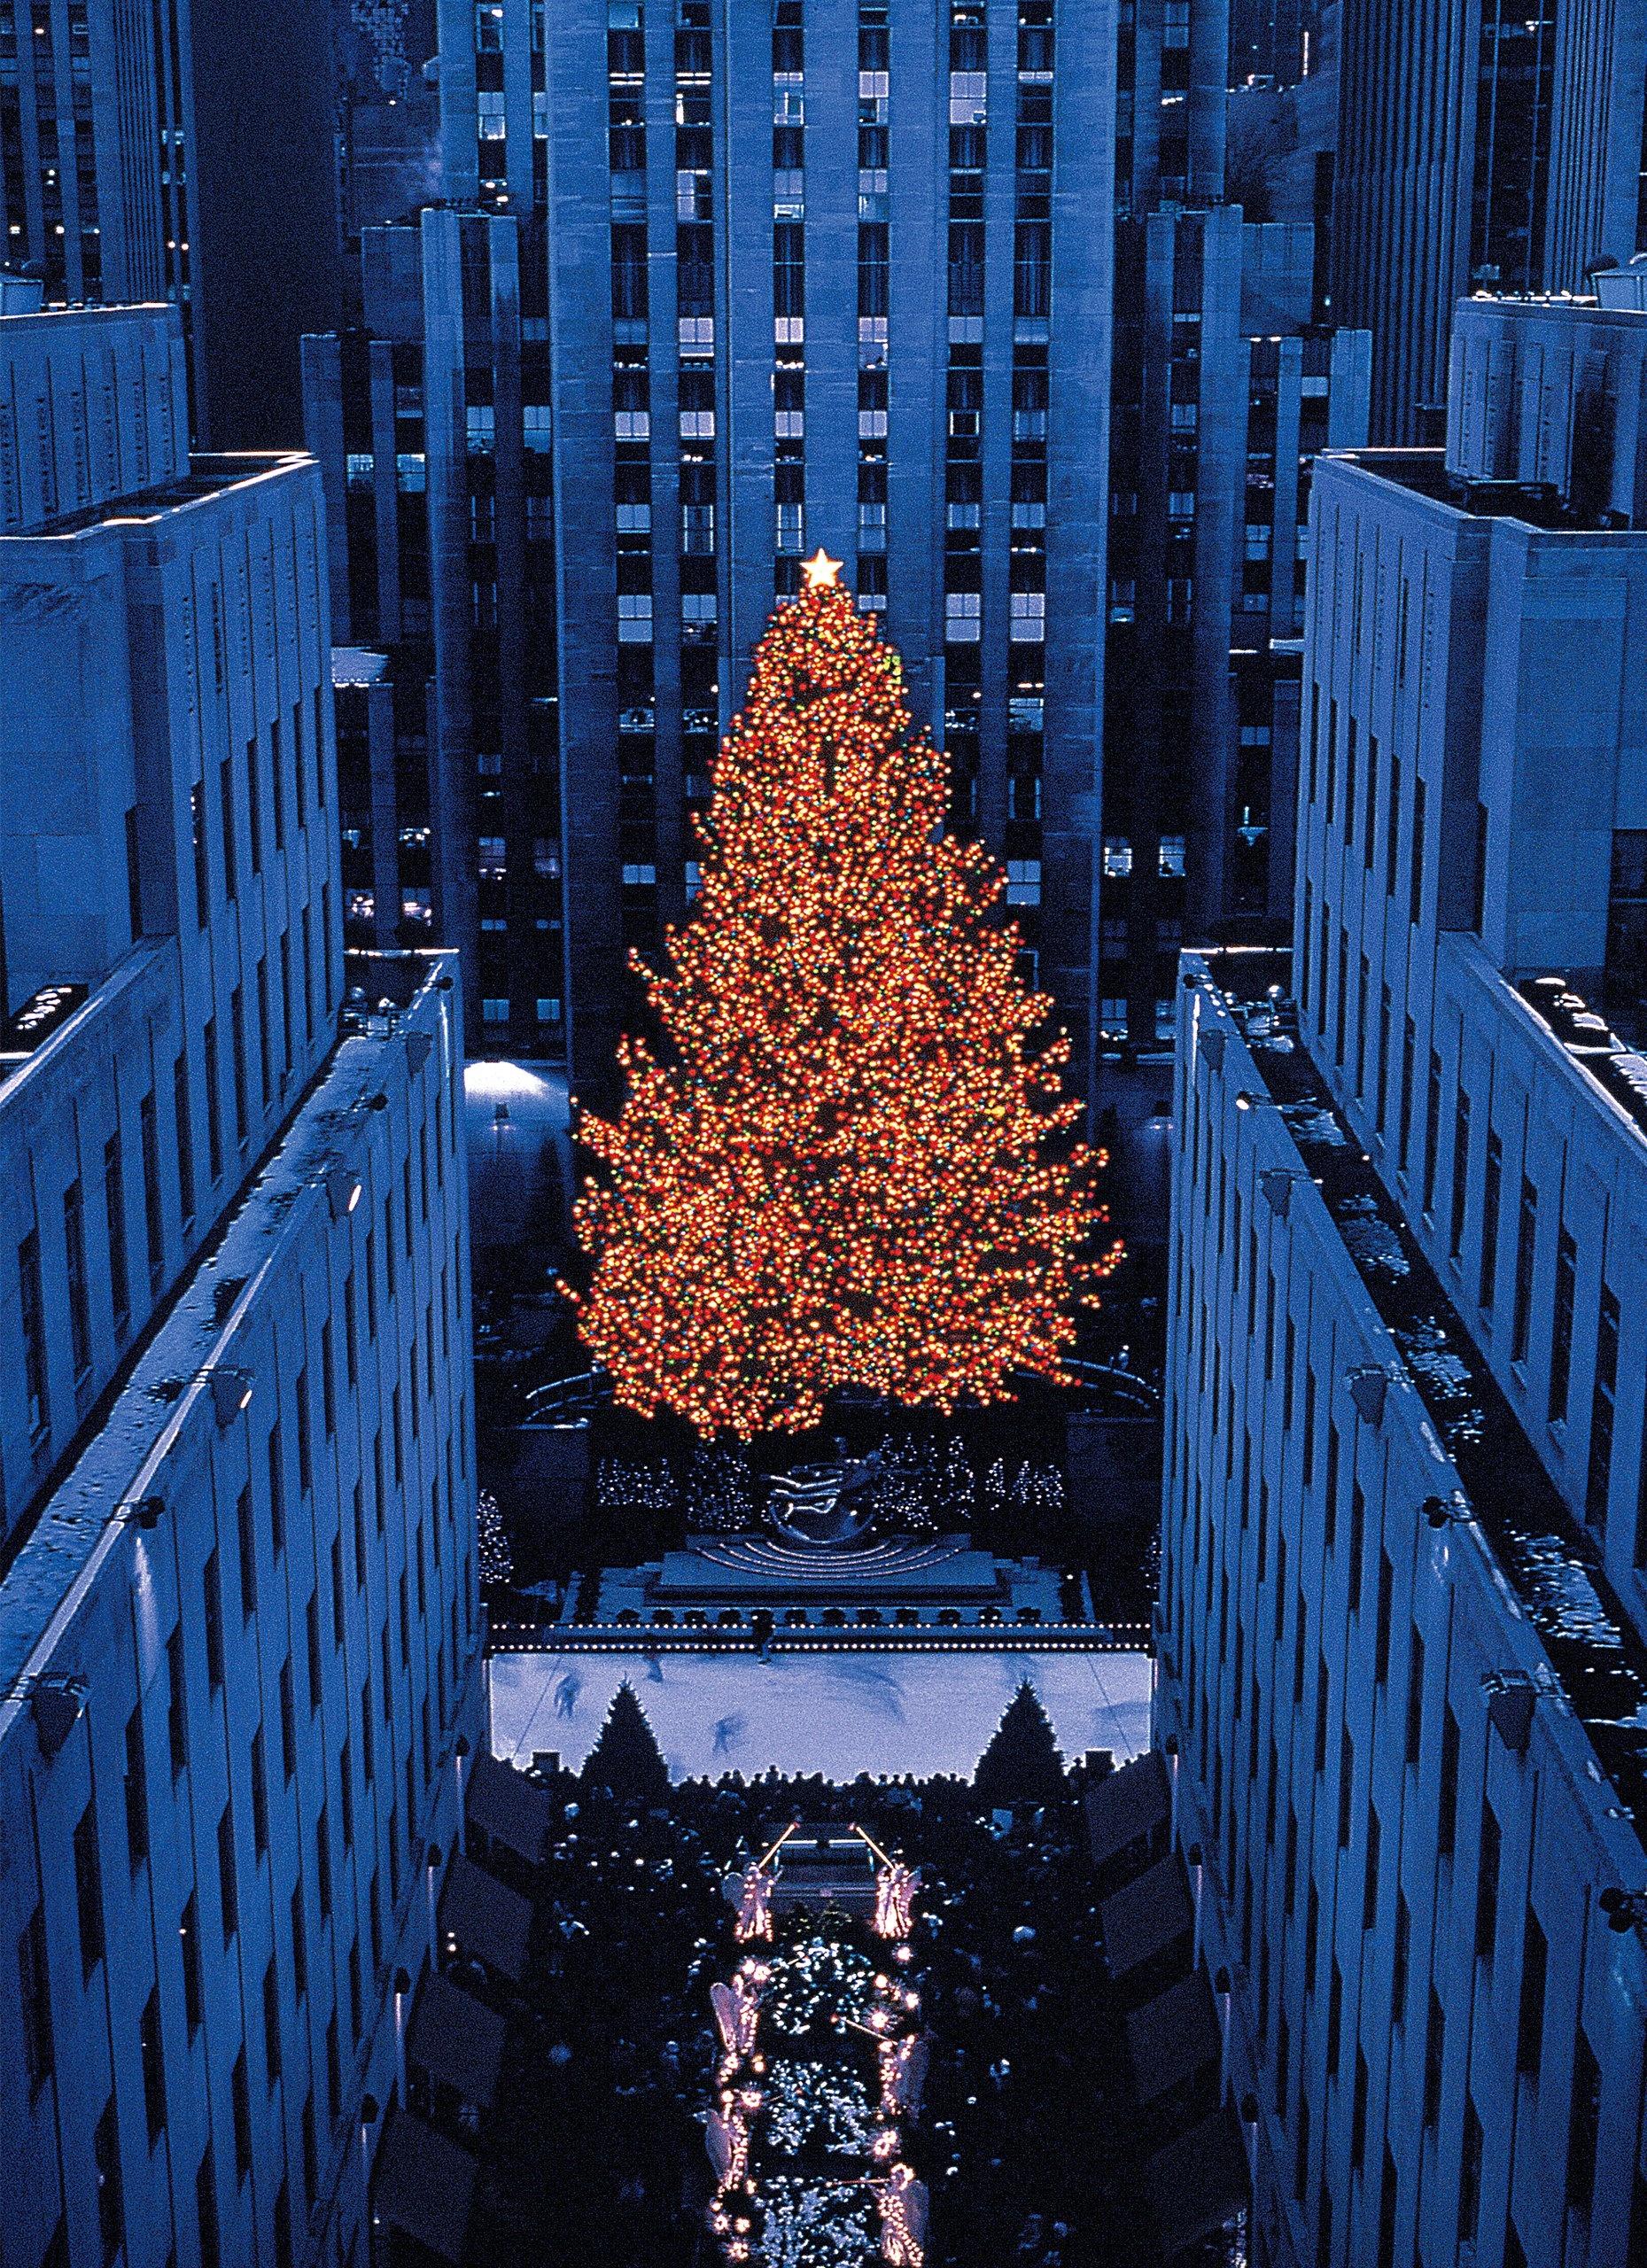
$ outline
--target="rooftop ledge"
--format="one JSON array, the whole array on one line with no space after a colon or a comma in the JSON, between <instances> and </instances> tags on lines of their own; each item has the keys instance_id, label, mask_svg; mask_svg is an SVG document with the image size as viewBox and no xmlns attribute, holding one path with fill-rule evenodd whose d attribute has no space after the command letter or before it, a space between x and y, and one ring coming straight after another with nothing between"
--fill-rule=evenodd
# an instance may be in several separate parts
<instances>
[{"instance_id":1,"label":"rooftop ledge","mask_svg":"<svg viewBox=\"0 0 1647 2268\"><path fill-rule=\"evenodd\" d=\"M1242 1033L1255 1072L1321 1199L1468 1500L1458 1507L1540 1640L1554 1681L1588 1735L1602 1775L1616 1794L1618 1813L1647 1846L1647 1649L1610 1587L1597 1549L1565 1506L1443 1290L1300 1043L1294 1005L1287 996L1291 953L1208 951L1183 959L1186 988L1204 971L1207 989Z\"/></svg>"},{"instance_id":2,"label":"rooftop ledge","mask_svg":"<svg viewBox=\"0 0 1647 2268\"><path fill-rule=\"evenodd\" d=\"M330 1205L328 1169L355 1164L367 1150L374 1098L382 1091L386 1052L422 1021L434 1022L436 999L455 982L455 955L434 951L393 955L404 1007L365 1029L351 1021L225 1217L214 1239L184 1276L159 1325L140 1346L61 1483L41 1503L0 1584L0 1739L4 1737L42 1672L60 1667L51 1658L84 1596L113 1551L151 1550L151 1537L128 1518L139 1499L166 1495L165 1455L219 1379L234 1371L236 1334L259 1297L262 1280L305 1219L307 1207Z\"/></svg>"}]
</instances>

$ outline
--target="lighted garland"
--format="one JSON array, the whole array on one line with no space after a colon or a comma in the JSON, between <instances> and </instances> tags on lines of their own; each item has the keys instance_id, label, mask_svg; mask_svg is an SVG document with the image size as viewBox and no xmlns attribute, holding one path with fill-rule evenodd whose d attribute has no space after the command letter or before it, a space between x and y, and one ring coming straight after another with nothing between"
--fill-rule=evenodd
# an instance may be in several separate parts
<instances>
[{"instance_id":1,"label":"lighted garland","mask_svg":"<svg viewBox=\"0 0 1647 2268\"><path fill-rule=\"evenodd\" d=\"M596 1268L579 1305L582 1336L629 1407L680 1411L704 1435L812 1425L830 1389L851 1383L949 1411L962 1399L1000 1400L1014 1368L1055 1375L1075 1333L1074 1312L1119 1253L1093 1266L1080 1255L1103 1216L1091 1192L1097 1157L1077 1145L1056 1160L1045 1153L1080 1113L1060 1084L1068 1041L1033 1052L1030 1037L1053 1006L1015 977L1018 932L998 917L1003 879L983 849L944 838L944 757L912 727L896 656L843 589L822 582L777 612L757 652L746 706L722 750L711 814L700 826L702 892L697 919L668 933L665 971L643 971L671 1060L628 1039L618 1049L629 1095L617 1123L584 1114L579 1137L604 1170L587 1180L574 1216Z\"/></svg>"},{"instance_id":2,"label":"lighted garland","mask_svg":"<svg viewBox=\"0 0 1647 2268\"><path fill-rule=\"evenodd\" d=\"M805 2033L827 2016L843 2017L860 2023L868 2023L874 1998L874 1973L871 1961L857 1948L822 1936L794 1941L768 1958L768 1976L762 1986L760 2010L763 2023L793 2037Z\"/></svg>"}]
</instances>

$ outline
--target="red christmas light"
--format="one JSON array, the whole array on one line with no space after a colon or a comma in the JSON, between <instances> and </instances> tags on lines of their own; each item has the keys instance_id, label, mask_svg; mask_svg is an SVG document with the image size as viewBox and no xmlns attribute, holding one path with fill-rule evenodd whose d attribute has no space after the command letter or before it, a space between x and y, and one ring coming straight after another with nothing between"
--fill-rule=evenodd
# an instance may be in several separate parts
<instances>
[{"instance_id":1,"label":"red christmas light","mask_svg":"<svg viewBox=\"0 0 1647 2268\"><path fill-rule=\"evenodd\" d=\"M1003 1400L1014 1367L1056 1376L1080 1305L1120 1254L1117 1244L1096 1264L1080 1254L1105 1216L1091 1189L1101 1157L1077 1145L1061 1158L1045 1153L1082 1107L1060 1090L1067 1037L1033 1054L1029 1036L1053 1009L1014 975L1019 933L996 917L1003 878L983 849L942 839L945 759L911 726L897 658L843 588L820 580L777 613L757 652L748 701L721 751L711 811L700 826L702 889L697 919L668 933L665 970L641 970L672 1058L661 1061L636 1039L619 1045L629 1095L617 1123L583 1114L578 1137L603 1167L576 1202L578 1231L596 1263L579 1326L622 1402L647 1414L672 1408L705 1433L810 1427L831 1387L851 1383L949 1412L962 1397Z\"/></svg>"}]
</instances>

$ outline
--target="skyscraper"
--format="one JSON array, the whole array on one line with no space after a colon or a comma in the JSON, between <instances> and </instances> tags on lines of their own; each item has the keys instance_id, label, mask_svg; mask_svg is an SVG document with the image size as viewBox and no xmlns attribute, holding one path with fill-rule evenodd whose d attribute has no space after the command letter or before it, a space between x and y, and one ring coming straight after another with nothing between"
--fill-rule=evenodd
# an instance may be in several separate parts
<instances>
[{"instance_id":1,"label":"skyscraper","mask_svg":"<svg viewBox=\"0 0 1647 2268\"><path fill-rule=\"evenodd\" d=\"M1198 1874L1200 1936L1227 2008L1226 2069L1253 2129L1258 2225L1270 2260L1553 2259L1634 2260L1647 2245L1641 2097L1647 1786L1634 1717L1647 1695L1640 1219L1647 1195L1642 1014L1643 879L1639 622L1647 565L1638 455L1647 315L1551 301L1470 302L1455 322L1448 448L1326 456L1317 467L1305 646L1297 900L1292 955L1186 958L1179 1043L1159 1734L1177 1755L1177 1831Z\"/></svg>"},{"instance_id":2,"label":"skyscraper","mask_svg":"<svg viewBox=\"0 0 1647 2268\"><path fill-rule=\"evenodd\" d=\"M116 0L7 0L0 8L0 168L8 261L38 265L50 299L115 303L168 299L181 307L189 349L192 426L200 445L215 448L295 447L302 438L298 338L337 318L339 267L328 10L322 0L260 0L231 9L175 0L166 9L116 5Z\"/></svg>"},{"instance_id":3,"label":"skyscraper","mask_svg":"<svg viewBox=\"0 0 1647 2268\"><path fill-rule=\"evenodd\" d=\"M1112 385L1099 991L1101 1031L1111 1044L1147 1050L1171 1044L1177 951L1185 936L1269 935L1284 920L1290 886L1290 796L1296 734L1297 638L1311 459L1324 445L1365 439L1367 338L1317 324L1314 233L1307 224L1252 221L1225 201L1225 9L1169 3L1122 23L1115 203L1117 315Z\"/></svg>"},{"instance_id":4,"label":"skyscraper","mask_svg":"<svg viewBox=\"0 0 1647 2268\"><path fill-rule=\"evenodd\" d=\"M442 956L344 957L340 933L323 505L315 467L300 456L188 457L177 310L69 309L0 318L0 400L38 413L0 424L0 617L6 628L0 721L0 890L7 1014L0 1055L0 1928L12 1983L0 1998L0 2098L9 2256L78 2263L341 2259L361 2241L367 2162L397 2085L395 1975L433 1961L432 1895L461 1814L463 1757L480 1739L459 994Z\"/></svg>"},{"instance_id":5,"label":"skyscraper","mask_svg":"<svg viewBox=\"0 0 1647 2268\"><path fill-rule=\"evenodd\" d=\"M1379 444L1438 440L1444 406L1449 329L1454 302L1473 285L1515 291L1581 290L1589 264L1605 254L1621 262L1647 245L1647 203L1642 192L1647 27L1639 11L1600 0L1543 0L1536 9L1507 10L1494 0L1403 0L1393 9L1369 0L1342 0L1332 262L1333 319L1371 330L1374 341L1371 436Z\"/></svg>"},{"instance_id":6,"label":"skyscraper","mask_svg":"<svg viewBox=\"0 0 1647 2268\"><path fill-rule=\"evenodd\" d=\"M519 746L477 743L449 700L451 764L482 796L495 778L501 825L465 835L474 879L454 875L440 935L473 940L480 1032L541 1046L539 999L560 1004L576 1079L593 1092L634 999L622 972L625 947L656 951L662 919L682 918L695 884L688 815L708 803L715 750L772 604L796 587L803 552L828 549L904 654L913 705L945 741L956 780L952 824L984 834L1006 860L1032 969L1072 1029L1082 1077L1096 1023L1091 989L1101 664L1099 611L1109 322L1109 239L1087 223L1092 188L1107 183L1114 111L1111 34L1099 19L1053 19L1050 0L1003 7L782 0L771 19L693 0L649 9L584 0L566 10L443 10L439 74L446 194L492 218L439 216L448 228L517 237L522 358L537 349L549 376L466 400L449 587L477 625L512 582L554 596L526 663L554 677L498 709ZM528 967L518 928L542 920L549 865L564 866L564 982ZM561 788L558 826L543 812L543 745ZM505 465L529 446L523 498L509 494ZM369 478L382 489L389 457L377 445Z\"/></svg>"}]
</instances>

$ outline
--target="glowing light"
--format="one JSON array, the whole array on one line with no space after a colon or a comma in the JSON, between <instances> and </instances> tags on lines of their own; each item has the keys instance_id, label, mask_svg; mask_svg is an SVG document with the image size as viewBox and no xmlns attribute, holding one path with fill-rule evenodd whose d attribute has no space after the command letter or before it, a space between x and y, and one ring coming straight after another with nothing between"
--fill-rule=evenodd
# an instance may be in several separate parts
<instances>
[{"instance_id":1,"label":"glowing light","mask_svg":"<svg viewBox=\"0 0 1647 2268\"><path fill-rule=\"evenodd\" d=\"M776 614L757 654L746 706L721 751L712 808L697 824L703 886L695 920L667 933L665 967L643 973L669 1060L632 1038L618 1049L629 1094L617 1123L583 1114L578 1137L597 1163L575 1206L579 1234L596 1262L590 1289L576 1299L585 1342L610 1373L617 1399L648 1416L672 1408L704 1433L805 1429L820 1421L827 1393L848 1384L949 1412L963 1399L1007 1400L1014 1370L1063 1378L1059 1361L1120 1247L1087 1256L1104 1216L1092 1188L1101 1159L1068 1136L1081 1107L1060 1087L1068 1040L1036 1041L1053 1004L1017 980L1018 931L1001 917L1005 880L981 847L944 839L944 759L912 726L897 657L841 585L814 581Z\"/></svg>"},{"instance_id":2,"label":"glowing light","mask_svg":"<svg viewBox=\"0 0 1647 2268\"><path fill-rule=\"evenodd\" d=\"M812 557L802 563L807 587L812 589L836 587L838 573L843 562L830 557L821 545Z\"/></svg>"}]
</instances>

